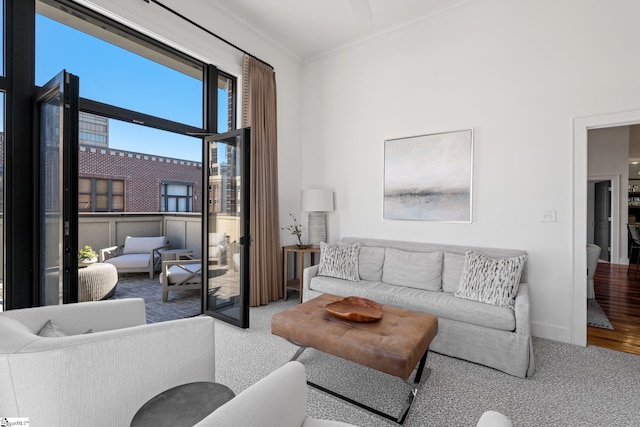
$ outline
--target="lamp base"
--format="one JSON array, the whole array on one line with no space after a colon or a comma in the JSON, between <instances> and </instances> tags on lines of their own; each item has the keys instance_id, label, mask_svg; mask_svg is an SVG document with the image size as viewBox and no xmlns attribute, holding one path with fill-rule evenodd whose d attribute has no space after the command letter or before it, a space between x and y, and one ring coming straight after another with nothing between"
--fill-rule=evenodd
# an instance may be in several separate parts
<instances>
[{"instance_id":1,"label":"lamp base","mask_svg":"<svg viewBox=\"0 0 640 427\"><path fill-rule=\"evenodd\" d=\"M309 212L309 218L308 225L309 229L308 233L309 245L319 246L320 242L326 242L326 212Z\"/></svg>"}]
</instances>

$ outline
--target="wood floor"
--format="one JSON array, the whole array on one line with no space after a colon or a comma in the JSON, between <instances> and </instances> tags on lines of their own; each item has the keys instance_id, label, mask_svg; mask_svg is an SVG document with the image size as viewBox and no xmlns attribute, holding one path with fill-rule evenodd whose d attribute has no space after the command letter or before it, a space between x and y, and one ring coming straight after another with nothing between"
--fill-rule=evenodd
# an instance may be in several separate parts
<instances>
[{"instance_id":1,"label":"wood floor","mask_svg":"<svg viewBox=\"0 0 640 427\"><path fill-rule=\"evenodd\" d=\"M640 270L638 274L638 281L633 280L635 264L631 266L631 273L627 276L627 266L600 262L597 268L594 281L596 300L612 323L614 330L610 330L591 326L587 326L587 344L640 355Z\"/></svg>"}]
</instances>

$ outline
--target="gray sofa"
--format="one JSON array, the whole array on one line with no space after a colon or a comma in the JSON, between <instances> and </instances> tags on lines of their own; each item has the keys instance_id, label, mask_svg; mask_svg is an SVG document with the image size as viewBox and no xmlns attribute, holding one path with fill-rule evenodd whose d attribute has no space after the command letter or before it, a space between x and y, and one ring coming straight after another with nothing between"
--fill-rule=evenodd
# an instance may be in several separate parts
<instances>
[{"instance_id":1,"label":"gray sofa","mask_svg":"<svg viewBox=\"0 0 640 427\"><path fill-rule=\"evenodd\" d=\"M368 298L381 303L437 315L439 322L438 334L431 344L430 350L494 368L515 376L525 378L533 375L535 368L530 325L529 300L526 262L521 274L514 309L455 297L453 293L457 290L464 266L464 256L467 248L491 258L504 258L520 256L526 253L519 250L484 248L360 238L343 238L342 243L361 243L358 259L360 281L352 281L318 275L318 265L309 267L304 271L303 302L325 293L344 296L358 296ZM405 264L412 254L419 256L425 253L442 253L441 262L430 263L427 273L423 264L414 271ZM382 282L382 277L390 277L392 270L397 278L401 267L405 270L399 274L407 281L407 286ZM420 289L412 282L421 281L425 278L437 286L432 290ZM398 252L392 249L400 250L406 259L398 259Z\"/></svg>"}]
</instances>

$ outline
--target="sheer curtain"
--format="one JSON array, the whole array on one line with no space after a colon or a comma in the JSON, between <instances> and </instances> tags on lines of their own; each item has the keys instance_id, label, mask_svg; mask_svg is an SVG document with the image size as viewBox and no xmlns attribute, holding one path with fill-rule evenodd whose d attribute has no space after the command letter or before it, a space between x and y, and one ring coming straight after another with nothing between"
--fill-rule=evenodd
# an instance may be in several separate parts
<instances>
[{"instance_id":1,"label":"sheer curtain","mask_svg":"<svg viewBox=\"0 0 640 427\"><path fill-rule=\"evenodd\" d=\"M277 142L276 87L274 70L262 62L245 54L243 61L243 92L242 127L251 126L250 197L250 229L252 240L250 251L250 306L263 305L283 297L280 236L279 228Z\"/></svg>"}]
</instances>

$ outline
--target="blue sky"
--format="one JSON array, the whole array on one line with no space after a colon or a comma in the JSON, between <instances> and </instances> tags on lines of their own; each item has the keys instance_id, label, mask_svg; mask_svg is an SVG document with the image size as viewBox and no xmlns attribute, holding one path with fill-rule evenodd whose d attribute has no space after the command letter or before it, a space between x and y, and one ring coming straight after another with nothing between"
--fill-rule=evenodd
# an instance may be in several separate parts
<instances>
[{"instance_id":1,"label":"blue sky","mask_svg":"<svg viewBox=\"0 0 640 427\"><path fill-rule=\"evenodd\" d=\"M38 14L36 22L37 31L36 42L36 84L41 86L63 69L79 77L81 97L141 112L198 127L202 127L202 85L201 81L71 28ZM159 131L141 126L110 120L110 147L183 159L201 161L202 154L201 139ZM222 103L224 107L221 111L227 111L224 97Z\"/></svg>"}]
</instances>

